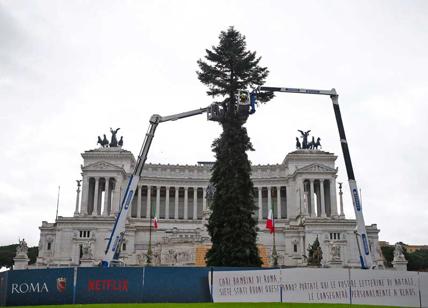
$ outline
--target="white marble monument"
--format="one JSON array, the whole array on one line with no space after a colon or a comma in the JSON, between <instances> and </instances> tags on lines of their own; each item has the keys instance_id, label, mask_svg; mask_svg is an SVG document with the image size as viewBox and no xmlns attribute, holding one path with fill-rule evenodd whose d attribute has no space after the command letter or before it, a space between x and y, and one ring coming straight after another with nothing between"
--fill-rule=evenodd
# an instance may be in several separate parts
<instances>
[{"instance_id":1,"label":"white marble monument","mask_svg":"<svg viewBox=\"0 0 428 308\"><path fill-rule=\"evenodd\" d=\"M319 150L300 149L287 154L282 163L265 165L253 165L252 171L255 199L258 209L254 215L259 224L258 246L265 265L269 265L272 248L272 235L265 228L268 209L274 202L276 225L276 247L279 266L306 266L306 247L318 236L322 250L326 252L327 261L332 266L359 267L359 259L354 232L356 220L345 218L342 201L338 212L336 184L337 170L335 163L337 156L331 153ZM204 265L203 257L211 242L205 226L209 211L209 203L206 198L212 162L200 162L195 165L146 164L127 220L125 240L122 246L121 259L126 265L144 265L147 261L147 254L149 239L149 217L151 209L157 213L160 228L152 232L153 265L185 266ZM58 217L57 223L41 222L39 252L36 267L89 265L96 265L103 257L107 239L112 229L126 181L136 162L134 155L121 147L102 147L83 152L82 183L78 182L76 204L70 205L69 211L74 214L67 217ZM371 248L378 263L382 263L382 257L377 253L379 228L374 224L367 227ZM91 255L86 252L89 246Z\"/></svg>"}]
</instances>

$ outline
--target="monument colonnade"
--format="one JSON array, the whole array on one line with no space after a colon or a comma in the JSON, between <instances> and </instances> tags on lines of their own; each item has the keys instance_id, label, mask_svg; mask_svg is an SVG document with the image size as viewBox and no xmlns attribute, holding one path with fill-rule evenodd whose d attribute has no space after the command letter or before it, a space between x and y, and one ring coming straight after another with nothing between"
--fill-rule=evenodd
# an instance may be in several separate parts
<instances>
[{"instance_id":1,"label":"monument colonnade","mask_svg":"<svg viewBox=\"0 0 428 308\"><path fill-rule=\"evenodd\" d=\"M150 217L150 211L160 219L190 219L194 220L201 219L208 206L208 201L206 197L208 182L190 183L157 183L153 181L150 185L139 183L133 202L132 208L128 213L129 217L140 218L146 218ZM76 200L75 216L113 216L117 213L122 192L122 178L115 176L92 176L84 175L82 183L82 197L80 206L80 186L78 186ZM337 209L335 179L297 177L295 184L298 204L300 198L303 202L301 215L312 217L334 217L338 216ZM290 199L290 185L255 183L254 192L255 205L259 207L255 214L259 220L267 219L269 209L273 207L275 218L283 219L288 218Z\"/></svg>"},{"instance_id":2,"label":"monument colonnade","mask_svg":"<svg viewBox=\"0 0 428 308\"><path fill-rule=\"evenodd\" d=\"M338 217L336 190L336 182L335 177L324 178L308 177L301 177L297 179L297 186L296 190L298 199L302 201L302 215L310 217ZM342 212L340 216L345 216Z\"/></svg>"}]
</instances>

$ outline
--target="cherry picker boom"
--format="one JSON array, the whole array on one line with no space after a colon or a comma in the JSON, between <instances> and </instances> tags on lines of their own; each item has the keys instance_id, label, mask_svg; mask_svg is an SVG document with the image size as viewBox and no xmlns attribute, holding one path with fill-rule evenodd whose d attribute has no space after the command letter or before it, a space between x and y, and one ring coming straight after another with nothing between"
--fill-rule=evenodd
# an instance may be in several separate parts
<instances>
[{"instance_id":1,"label":"cherry picker boom","mask_svg":"<svg viewBox=\"0 0 428 308\"><path fill-rule=\"evenodd\" d=\"M332 101L337 125L343 154L353 203L357 225L356 232L357 244L360 258L361 268L366 269L372 268L374 267L372 255L370 248L363 215L361 202L355 178L349 150L339 106L338 97L339 96L334 88L330 90L325 90L279 87L267 87L261 86L250 92L242 91L238 95L243 101L247 101L247 104L251 106L251 112L255 111L254 107L256 103L258 93L263 92L280 92L306 94L323 95L330 96Z\"/></svg>"},{"instance_id":2,"label":"cherry picker boom","mask_svg":"<svg viewBox=\"0 0 428 308\"><path fill-rule=\"evenodd\" d=\"M134 195L144 167L152 141L158 124L169 121L172 121L197 115L207 112L207 111L213 107L211 106L190 111L163 117L157 114L152 115L149 122L150 122L149 127L147 132L136 163L132 175L129 177L126 189L121 200L120 208L115 221L105 252L105 256L101 263L102 267L107 267L111 266L113 261L118 259L125 232L125 227L128 210L130 209Z\"/></svg>"},{"instance_id":3,"label":"cherry picker boom","mask_svg":"<svg viewBox=\"0 0 428 308\"><path fill-rule=\"evenodd\" d=\"M361 266L363 268L373 268L373 261L370 249L362 211L362 207L354 174L349 151L338 102L338 95L335 89L329 90L321 90L294 88L264 87L259 87L251 92L239 90L234 111L244 120L251 114L255 113L255 107L258 93L263 92L281 92L307 94L324 95L330 96L332 100L347 172L357 224L356 234ZM127 214L129 210L139 181L145 164L152 141L158 124L169 121L173 121L205 113L207 113L208 120L217 121L222 121L225 114L225 110L221 103L214 103L207 107L163 117L157 114L152 115L150 119L150 123L134 169L132 175L129 177L126 189L121 200L120 207L105 252L105 256L101 263L102 267L109 267L119 258L120 250L124 237Z\"/></svg>"}]
</instances>

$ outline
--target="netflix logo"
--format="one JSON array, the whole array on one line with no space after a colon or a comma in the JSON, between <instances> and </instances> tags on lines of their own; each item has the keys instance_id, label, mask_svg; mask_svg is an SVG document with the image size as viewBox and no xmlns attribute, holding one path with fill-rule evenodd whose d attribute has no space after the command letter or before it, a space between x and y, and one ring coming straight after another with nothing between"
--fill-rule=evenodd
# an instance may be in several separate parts
<instances>
[{"instance_id":1,"label":"netflix logo","mask_svg":"<svg viewBox=\"0 0 428 308\"><path fill-rule=\"evenodd\" d=\"M107 279L109 280L89 280L88 283L88 291L93 292L114 291L123 292L127 292L128 290L128 280L113 280Z\"/></svg>"}]
</instances>

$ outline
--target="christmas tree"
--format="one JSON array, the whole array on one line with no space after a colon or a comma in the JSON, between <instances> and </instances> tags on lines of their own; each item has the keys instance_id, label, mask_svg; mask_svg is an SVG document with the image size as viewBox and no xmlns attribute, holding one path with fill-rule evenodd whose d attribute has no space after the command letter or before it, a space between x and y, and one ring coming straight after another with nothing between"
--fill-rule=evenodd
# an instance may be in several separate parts
<instances>
[{"instance_id":1,"label":"christmas tree","mask_svg":"<svg viewBox=\"0 0 428 308\"><path fill-rule=\"evenodd\" d=\"M267 68L259 66L260 57L256 57L256 53L246 50L246 38L232 27L226 31L222 31L219 37L220 41L218 46L206 51L205 61L199 59L198 64L200 69L197 73L199 80L209 88L207 94L221 99L217 102L222 106L224 113L219 121L223 129L221 136L214 141L212 145L216 160L212 169L211 183L216 189L210 208L212 212L208 222L208 230L211 237L212 245L206 256L207 266L261 266L261 261L256 244L257 234L257 222L254 218L254 212L257 208L254 203L254 190L251 178L251 165L246 152L253 149L244 124L248 117L236 112L236 96L239 90L255 87L263 84L268 74ZM258 97L258 101L265 102L272 98L272 93L265 93Z\"/></svg>"}]
</instances>

